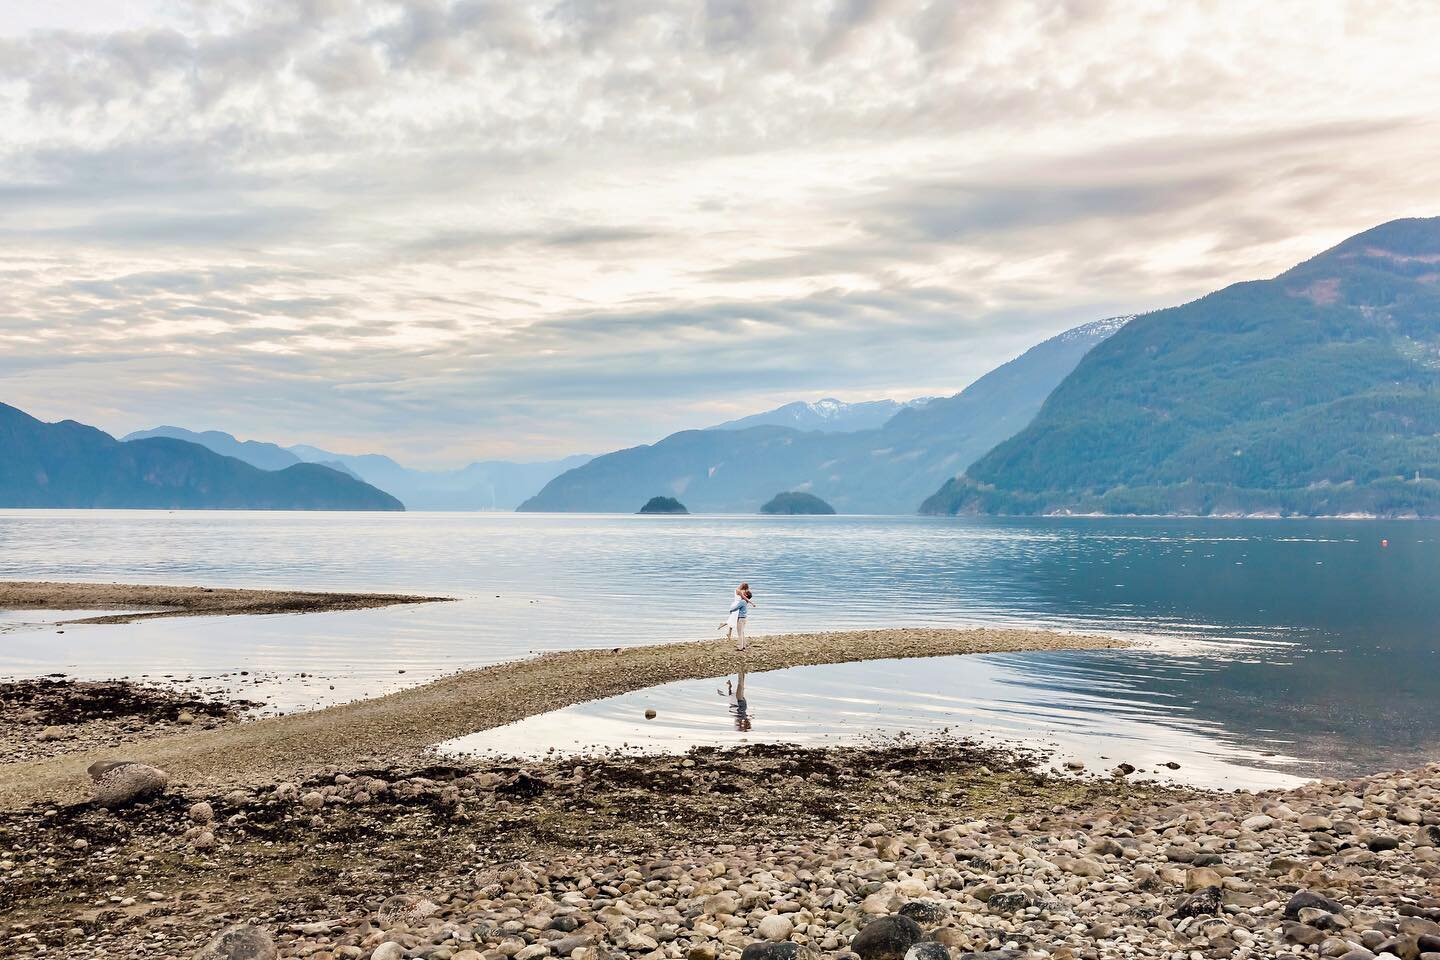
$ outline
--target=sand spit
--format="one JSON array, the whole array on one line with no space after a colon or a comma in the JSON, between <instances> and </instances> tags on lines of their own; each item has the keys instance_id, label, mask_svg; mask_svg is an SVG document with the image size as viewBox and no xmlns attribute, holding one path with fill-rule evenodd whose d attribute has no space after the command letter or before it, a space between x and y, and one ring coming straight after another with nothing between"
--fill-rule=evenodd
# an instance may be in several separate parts
<instances>
[{"instance_id":1,"label":"sand spit","mask_svg":"<svg viewBox=\"0 0 1440 960\"><path fill-rule=\"evenodd\" d=\"M328 765L348 770L367 765L422 762L429 745L555 709L672 681L723 676L734 670L738 653L723 640L613 649L567 651L461 673L383 697L340 705L313 712L258 720L215 730L198 730L157 738L123 753L90 751L33 763L6 764L0 770L0 809L34 802L78 801L88 793L87 765L96 760L131 759L162 767L176 783L195 787L256 785L305 776ZM915 628L774 636L755 639L747 655L751 670L878 659L1047 650L1123 648L1127 642L1107 637L1006 629L923 629Z\"/></svg>"},{"instance_id":2,"label":"sand spit","mask_svg":"<svg viewBox=\"0 0 1440 960\"><path fill-rule=\"evenodd\" d=\"M446 601L454 598L408 595L366 594L118 584L29 581L0 581L0 609L88 610L115 609L127 612L63 622L74 623L124 623L161 617L320 612L363 609L394 605Z\"/></svg>"}]
</instances>

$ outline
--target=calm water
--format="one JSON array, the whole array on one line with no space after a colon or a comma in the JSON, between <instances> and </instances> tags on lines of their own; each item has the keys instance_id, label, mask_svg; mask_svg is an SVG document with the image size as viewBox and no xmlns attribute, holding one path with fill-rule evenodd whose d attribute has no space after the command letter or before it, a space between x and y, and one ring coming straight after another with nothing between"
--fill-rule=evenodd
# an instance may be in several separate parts
<instances>
[{"instance_id":1,"label":"calm water","mask_svg":"<svg viewBox=\"0 0 1440 960\"><path fill-rule=\"evenodd\" d=\"M455 603L320 615L191 619L57 630L31 611L0 616L0 676L63 672L79 676L222 677L284 710L379 693L450 671L553 649L713 637L734 581L748 578L758 591L753 633L889 625L1023 624L1144 635L1160 641L1144 652L955 659L917 669L796 671L749 679L757 706L749 736L765 736L784 725L797 740L832 734L846 698L870 702L852 726L885 729L954 725L1012 735L1051 736L1077 752L1102 750L1107 729L1134 746L1300 770L1364 770L1434 758L1440 737L1440 524L1343 521L959 520L915 518L809 518L7 511L0 513L0 577L425 592L459 597ZM726 700L703 684L675 694L729 730ZM600 735L611 703L582 714ZM672 722L666 737L687 736Z\"/></svg>"}]
</instances>

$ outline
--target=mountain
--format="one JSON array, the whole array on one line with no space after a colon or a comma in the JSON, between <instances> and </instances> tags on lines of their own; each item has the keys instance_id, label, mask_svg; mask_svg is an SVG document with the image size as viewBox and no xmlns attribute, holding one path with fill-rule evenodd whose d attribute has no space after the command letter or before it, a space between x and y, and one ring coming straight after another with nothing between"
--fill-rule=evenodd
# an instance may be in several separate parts
<instances>
[{"instance_id":1,"label":"mountain","mask_svg":"<svg viewBox=\"0 0 1440 960\"><path fill-rule=\"evenodd\" d=\"M924 405L934 399L928 397L902 402L887 399L849 403L833 398L824 398L814 402L796 401L771 410L730 421L707 428L714 430L738 430L756 426L784 426L799 430L816 430L826 432L850 432L878 428L902 409Z\"/></svg>"},{"instance_id":2,"label":"mountain","mask_svg":"<svg viewBox=\"0 0 1440 960\"><path fill-rule=\"evenodd\" d=\"M303 460L310 462L336 462L364 480L399 497L413 510L511 510L555 477L590 460L589 455L576 455L557 460L528 463L504 461L479 461L457 470L429 471L406 468L389 457L376 454L350 455L336 453L305 445L287 448Z\"/></svg>"},{"instance_id":3,"label":"mountain","mask_svg":"<svg viewBox=\"0 0 1440 960\"><path fill-rule=\"evenodd\" d=\"M380 490L323 466L298 463L271 472L190 442L162 436L122 442L95 428L70 420L47 424L7 405L0 405L0 507L191 509L345 510L404 510L402 503Z\"/></svg>"},{"instance_id":4,"label":"mountain","mask_svg":"<svg viewBox=\"0 0 1440 960\"><path fill-rule=\"evenodd\" d=\"M1046 341L982 377L957 395L902 409L878 429L832 434L766 424L737 430L693 430L676 433L656 443L606 454L554 478L519 508L528 511L630 512L636 499L660 489L683 498L693 512L754 512L778 490L808 492L821 497L843 513L910 513L935 487L1030 421L1050 391L1094 344L1112 334L1126 317L1083 325Z\"/></svg>"},{"instance_id":5,"label":"mountain","mask_svg":"<svg viewBox=\"0 0 1440 960\"><path fill-rule=\"evenodd\" d=\"M1139 317L1090 353L1053 392L1034 421L941 488L923 507L926 512L1043 513L1056 512L1440 516L1440 218L1396 220L1359 234L1270 280L1239 283L1195 301Z\"/></svg>"},{"instance_id":6,"label":"mountain","mask_svg":"<svg viewBox=\"0 0 1440 960\"><path fill-rule=\"evenodd\" d=\"M425 471L406 468L387 456L377 454L345 455L302 444L288 447L261 441L239 441L232 434L212 430L197 432L171 425L127 434L123 441L160 437L184 440L266 470L277 470L300 463L316 463L364 481L402 500L410 510L511 510L555 476L590 459L585 456L574 456L554 461L527 463L500 461L477 462L457 471Z\"/></svg>"}]
</instances>

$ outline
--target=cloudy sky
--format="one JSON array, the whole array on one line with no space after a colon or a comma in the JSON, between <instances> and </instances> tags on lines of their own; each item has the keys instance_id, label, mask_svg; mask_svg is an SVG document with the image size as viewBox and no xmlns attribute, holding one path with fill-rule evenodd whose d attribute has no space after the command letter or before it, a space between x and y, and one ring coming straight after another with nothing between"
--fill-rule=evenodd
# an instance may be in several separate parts
<instances>
[{"instance_id":1,"label":"cloudy sky","mask_svg":"<svg viewBox=\"0 0 1440 960\"><path fill-rule=\"evenodd\" d=\"M0 38L0 398L46 419L76 418L118 433L163 422L354 451L380 449L421 466L604 451L801 398L947 395L1037 340L1083 321L1176 303L1232 281L1270 275L1350 234L1393 217L1440 214L1440 6L1431 2L1103 2L1099 0L561 0L279 0L7 0Z\"/></svg>"}]
</instances>

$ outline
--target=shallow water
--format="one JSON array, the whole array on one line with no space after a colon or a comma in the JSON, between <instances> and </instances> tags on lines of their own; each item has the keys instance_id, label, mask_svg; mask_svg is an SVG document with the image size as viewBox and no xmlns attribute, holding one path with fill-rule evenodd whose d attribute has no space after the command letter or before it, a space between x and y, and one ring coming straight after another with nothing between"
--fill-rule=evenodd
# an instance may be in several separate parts
<instances>
[{"instance_id":1,"label":"shallow water","mask_svg":"<svg viewBox=\"0 0 1440 960\"><path fill-rule=\"evenodd\" d=\"M164 619L124 625L19 626L33 610L7 615L0 639L0 675L225 677L282 711L382 693L450 671L552 649L622 645L713 636L735 581L748 578L757 589L754 633L902 625L1030 625L1147 636L1159 643L1147 653L1060 655L1015 659L1003 679L1010 696L975 694L965 706L974 728L1003 730L1016 716L1034 718L1036 729L1101 730L1112 720L1166 741L1179 728L1232 758L1270 752L1294 759L1294 769L1350 772L1433 758L1440 738L1440 525L1431 522L1052 519L1030 521L843 517L818 518L53 511L4 511L0 513L0 577L441 593L461 598L455 603L309 615ZM1055 701L1082 704L1089 725L1046 712ZM954 683L990 691L990 682L961 672Z\"/></svg>"}]
</instances>

